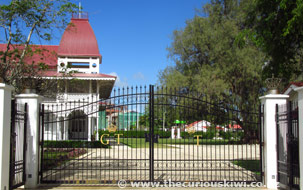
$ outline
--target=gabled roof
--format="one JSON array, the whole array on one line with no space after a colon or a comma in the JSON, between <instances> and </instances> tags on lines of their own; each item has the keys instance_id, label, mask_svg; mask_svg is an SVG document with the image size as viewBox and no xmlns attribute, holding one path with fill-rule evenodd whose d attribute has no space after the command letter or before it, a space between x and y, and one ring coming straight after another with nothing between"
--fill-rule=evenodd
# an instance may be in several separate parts
<instances>
[{"instance_id":1,"label":"gabled roof","mask_svg":"<svg viewBox=\"0 0 303 190\"><path fill-rule=\"evenodd\" d=\"M24 59L25 62L29 64L33 64L44 63L50 67L50 68L54 68L57 67L57 54L58 46L54 45L30 45L31 51L34 53L28 53ZM24 46L18 45L10 45L10 50L8 51L12 51L16 49L23 50L24 48ZM0 44L0 51L6 51L7 44Z\"/></svg>"},{"instance_id":2,"label":"gabled roof","mask_svg":"<svg viewBox=\"0 0 303 190\"><path fill-rule=\"evenodd\" d=\"M35 64L44 63L48 66L50 70L42 72L40 76L52 78L57 77L61 77L65 76L61 73L58 73L56 67L57 69L57 53L59 46L53 45L31 45L30 48L31 46L33 52L32 54L28 53L24 59L25 62L29 64ZM89 73L75 73L67 75L70 77L66 77L66 79L71 78L77 78L85 80L115 80L116 76L98 73L93 74ZM12 51L16 49L22 50L25 47L18 45L11 45L9 51ZM5 44L0 44L0 51L5 51L7 45Z\"/></svg>"},{"instance_id":3,"label":"gabled roof","mask_svg":"<svg viewBox=\"0 0 303 190\"><path fill-rule=\"evenodd\" d=\"M188 127L197 126L207 127L211 126L211 123L205 120L199 120L201 121L196 121L190 124L188 124Z\"/></svg>"},{"instance_id":4,"label":"gabled roof","mask_svg":"<svg viewBox=\"0 0 303 190\"><path fill-rule=\"evenodd\" d=\"M87 19L77 19L73 18L72 17L71 22L65 30L63 35L61 39L58 51L58 56L93 56L100 57L100 61L101 59L101 55L99 52L98 44L93 30Z\"/></svg>"}]
</instances>

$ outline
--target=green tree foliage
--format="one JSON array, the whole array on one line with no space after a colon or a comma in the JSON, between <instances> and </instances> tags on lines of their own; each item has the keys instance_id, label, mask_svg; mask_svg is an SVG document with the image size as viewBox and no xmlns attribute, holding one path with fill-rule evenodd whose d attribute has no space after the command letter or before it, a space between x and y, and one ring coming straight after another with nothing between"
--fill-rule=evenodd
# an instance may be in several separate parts
<instances>
[{"instance_id":1,"label":"green tree foliage","mask_svg":"<svg viewBox=\"0 0 303 190\"><path fill-rule=\"evenodd\" d=\"M29 63L25 63L25 58L33 56L35 54L43 54L44 50L36 46L32 46L32 38L34 34L39 40L46 41L50 41L53 35L52 32L56 29L62 29L66 27L67 23L67 16L76 11L77 6L68 0L12 0L7 4L0 5L0 19L1 43L5 43L6 48L2 51L0 51L0 73L3 81L16 87L17 92L21 90L24 85L24 81L29 81L30 78L36 78L27 85L38 85L43 89L43 85L47 89L50 84L41 80L37 80L42 71L48 68L42 61ZM32 84L34 80L36 84Z\"/></svg>"},{"instance_id":2,"label":"green tree foliage","mask_svg":"<svg viewBox=\"0 0 303 190\"><path fill-rule=\"evenodd\" d=\"M252 4L250 0L243 0L241 1L235 0L213 1L204 7L204 12L208 15L205 17L196 15L193 19L187 21L184 29L174 31L172 45L168 48L169 56L173 61L174 65L168 67L159 74L159 81L161 85L173 88L181 88L185 87L199 92L200 96L206 95L212 99L220 99L225 101L224 105L232 109L238 110L242 112L251 112L259 101L258 98L262 88L262 81L261 74L265 56L249 39L243 37L239 41L239 36L244 26L245 10ZM243 127L247 135L253 130L247 123L252 119L249 115L236 115L233 120Z\"/></svg>"},{"instance_id":3,"label":"green tree foliage","mask_svg":"<svg viewBox=\"0 0 303 190\"><path fill-rule=\"evenodd\" d=\"M256 0L254 4L250 8L246 17L246 26L247 30L243 33L249 33L251 38L268 56L267 64L264 68L264 78L270 77L273 72L277 76L285 78L285 83L289 83L290 80L294 80L298 78L302 80L302 60L303 24L303 0Z\"/></svg>"}]
</instances>

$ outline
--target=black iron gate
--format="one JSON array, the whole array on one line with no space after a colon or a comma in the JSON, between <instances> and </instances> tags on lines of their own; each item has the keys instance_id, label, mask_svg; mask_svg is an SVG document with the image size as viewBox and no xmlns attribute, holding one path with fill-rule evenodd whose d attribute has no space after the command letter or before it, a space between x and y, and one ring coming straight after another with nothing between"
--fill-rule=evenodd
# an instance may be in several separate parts
<instances>
[{"instance_id":1,"label":"black iron gate","mask_svg":"<svg viewBox=\"0 0 303 190\"><path fill-rule=\"evenodd\" d=\"M212 181L217 182L222 181L257 182L261 181L261 173L260 125L258 108L246 112L241 106L219 100L210 99L200 94L190 92L187 88L177 89L155 88L152 84L149 88L145 87L124 88L113 90L112 96L107 99L98 100L93 96L80 100L57 103L44 103L41 108L41 163L40 178L42 183L91 184L115 184L122 179L128 182L137 181L176 182L185 181L189 182Z\"/></svg>"},{"instance_id":2,"label":"black iron gate","mask_svg":"<svg viewBox=\"0 0 303 190\"><path fill-rule=\"evenodd\" d=\"M298 143L299 137L299 131L298 110L298 106L296 102L289 102L285 105L279 105L281 106L276 105L277 134L277 143L278 173L278 177L277 179L281 187L287 187L291 189L299 189L299 141Z\"/></svg>"},{"instance_id":3,"label":"black iron gate","mask_svg":"<svg viewBox=\"0 0 303 190\"><path fill-rule=\"evenodd\" d=\"M21 105L23 104L17 104L13 99L12 103L11 112L11 131L10 136L11 134L10 147L10 162L9 185L9 189L13 189L21 186L25 184L26 176L25 177L26 159L26 148L27 140L26 136L27 124L27 108L28 108L27 104Z\"/></svg>"}]
</instances>

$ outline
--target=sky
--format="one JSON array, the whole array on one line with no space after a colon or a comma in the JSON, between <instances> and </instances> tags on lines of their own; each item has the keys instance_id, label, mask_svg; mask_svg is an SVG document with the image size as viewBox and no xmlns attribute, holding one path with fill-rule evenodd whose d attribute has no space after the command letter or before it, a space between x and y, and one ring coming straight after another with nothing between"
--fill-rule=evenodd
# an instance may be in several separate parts
<instances>
[{"instance_id":1,"label":"sky","mask_svg":"<svg viewBox=\"0 0 303 190\"><path fill-rule=\"evenodd\" d=\"M99 50L103 58L100 70L101 73L116 75L118 77L116 83L116 87L128 86L156 84L158 80L158 76L159 72L169 65L174 63L167 57L168 53L167 49L172 42L173 31L184 28L188 19L192 19L196 13L196 9L201 9L209 0L115 0L73 0L77 5L81 1L82 10L89 13L89 21L94 31L98 42ZM61 30L61 33L56 33L52 41L46 43L50 45L59 45L64 30ZM7 3L10 0L3 0Z\"/></svg>"},{"instance_id":2,"label":"sky","mask_svg":"<svg viewBox=\"0 0 303 190\"><path fill-rule=\"evenodd\" d=\"M167 58L168 53L167 48L171 45L173 31L185 27L186 20L193 18L196 13L195 9L201 9L203 5L208 2L205 0L154 0L150 1L146 0L88 0L84 1L79 1L84 11L88 12L89 16L89 21L95 33L98 43L100 52L103 57L102 64L100 69L100 73L113 74L118 76L115 86L127 86L157 84L158 79L158 72L174 62Z\"/></svg>"}]
</instances>

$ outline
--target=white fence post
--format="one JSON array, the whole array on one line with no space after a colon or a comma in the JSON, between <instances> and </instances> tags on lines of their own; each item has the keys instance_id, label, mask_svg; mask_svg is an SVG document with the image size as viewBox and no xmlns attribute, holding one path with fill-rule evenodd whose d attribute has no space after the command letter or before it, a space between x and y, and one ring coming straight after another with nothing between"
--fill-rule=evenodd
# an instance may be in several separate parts
<instances>
[{"instance_id":1,"label":"white fence post","mask_svg":"<svg viewBox=\"0 0 303 190\"><path fill-rule=\"evenodd\" d=\"M263 150L264 158L263 162L264 180L265 184L267 188L272 189L277 189L277 140L276 136L277 132L275 116L276 114L276 104L281 105L286 103L289 96L288 95L274 94L271 94L260 97L261 103L264 107L264 126L263 124L264 130L263 128L264 134L264 140L263 138L264 144Z\"/></svg>"},{"instance_id":2,"label":"white fence post","mask_svg":"<svg viewBox=\"0 0 303 190\"><path fill-rule=\"evenodd\" d=\"M11 126L11 95L12 91L14 88L10 86L3 83L0 83L0 155L1 153L0 160L0 186L1 190L9 190L9 180L10 152L10 148Z\"/></svg>"},{"instance_id":3,"label":"white fence post","mask_svg":"<svg viewBox=\"0 0 303 190\"><path fill-rule=\"evenodd\" d=\"M28 108L28 113L27 134L26 132L27 138L27 142L26 163L26 179L25 188L36 188L38 185L38 179L39 165L40 161L38 160L39 156L39 105L42 101L42 97L36 94L21 94L16 96L17 103L19 103L23 104L28 103L29 107Z\"/></svg>"},{"instance_id":4,"label":"white fence post","mask_svg":"<svg viewBox=\"0 0 303 190\"><path fill-rule=\"evenodd\" d=\"M303 190L303 87L299 87L294 90L298 92L298 111L299 133L299 166L300 172L299 170L300 176L300 180L299 185L300 183L300 189Z\"/></svg>"}]
</instances>

